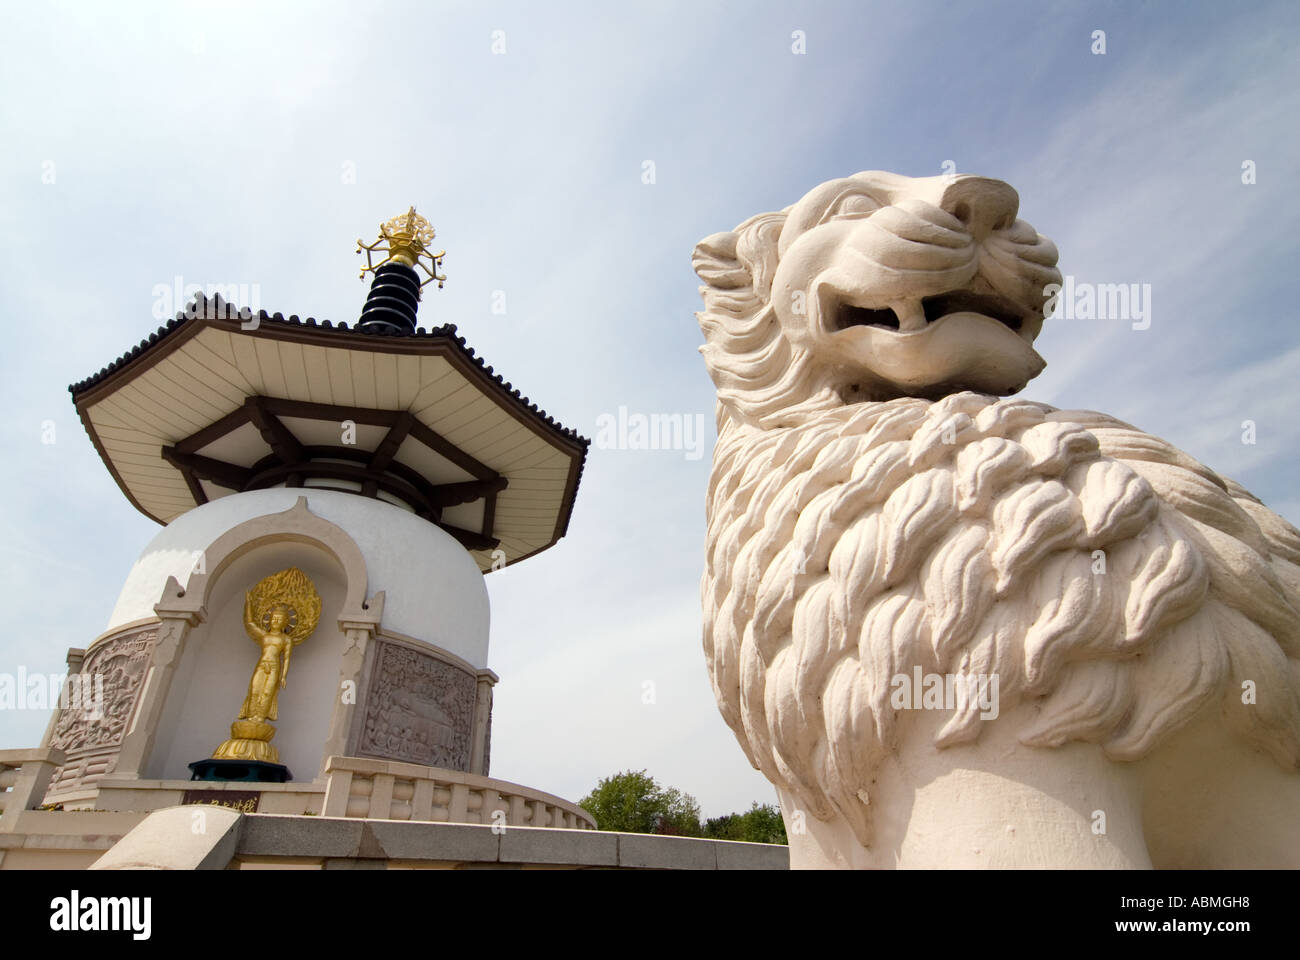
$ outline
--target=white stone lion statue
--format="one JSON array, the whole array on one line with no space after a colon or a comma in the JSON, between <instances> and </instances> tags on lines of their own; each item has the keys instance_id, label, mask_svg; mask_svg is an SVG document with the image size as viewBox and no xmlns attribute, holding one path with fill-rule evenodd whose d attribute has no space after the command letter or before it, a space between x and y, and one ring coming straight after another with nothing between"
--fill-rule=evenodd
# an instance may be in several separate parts
<instances>
[{"instance_id":1,"label":"white stone lion statue","mask_svg":"<svg viewBox=\"0 0 1300 960\"><path fill-rule=\"evenodd\" d=\"M1017 216L1018 195L1002 181L970 176L922 178L867 172L821 184L782 212L761 214L697 244L692 263L703 281L702 352L717 390L718 433L708 494L707 564L703 579L704 647L718 705L749 759L778 789L795 867L1297 867L1300 852L1300 533L1244 490L1166 442L1112 417L1013 398L1045 365L1033 347L1057 273L1055 246Z\"/></svg>"}]
</instances>

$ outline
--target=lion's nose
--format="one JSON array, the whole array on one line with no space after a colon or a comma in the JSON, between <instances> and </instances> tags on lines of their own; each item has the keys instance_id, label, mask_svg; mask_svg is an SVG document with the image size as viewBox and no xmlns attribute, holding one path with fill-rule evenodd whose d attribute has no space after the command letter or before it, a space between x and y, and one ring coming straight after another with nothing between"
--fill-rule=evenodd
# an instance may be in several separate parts
<instances>
[{"instance_id":1,"label":"lion's nose","mask_svg":"<svg viewBox=\"0 0 1300 960\"><path fill-rule=\"evenodd\" d=\"M973 176L961 176L945 189L939 206L962 222L977 240L981 240L996 230L1004 229L1014 223L1018 209L1018 194L1009 184L996 179Z\"/></svg>"}]
</instances>

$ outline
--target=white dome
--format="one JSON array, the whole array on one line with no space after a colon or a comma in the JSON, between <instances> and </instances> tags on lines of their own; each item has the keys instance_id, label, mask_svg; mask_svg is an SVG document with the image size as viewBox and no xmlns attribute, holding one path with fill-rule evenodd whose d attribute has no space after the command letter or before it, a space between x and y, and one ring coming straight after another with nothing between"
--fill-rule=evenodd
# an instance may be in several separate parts
<instances>
[{"instance_id":1,"label":"white dome","mask_svg":"<svg viewBox=\"0 0 1300 960\"><path fill-rule=\"evenodd\" d=\"M198 556L228 530L252 518L290 510L300 497L306 497L310 512L340 528L352 538L364 557L368 578L367 594L386 591L382 627L435 645L482 669L487 666L489 627L489 600L482 574L465 548L446 532L406 510L376 499L332 490L274 488L227 495L187 511L162 529L142 552L126 580L108 624L108 630L155 615L153 608L160 598L169 575L185 586Z\"/></svg>"}]
</instances>

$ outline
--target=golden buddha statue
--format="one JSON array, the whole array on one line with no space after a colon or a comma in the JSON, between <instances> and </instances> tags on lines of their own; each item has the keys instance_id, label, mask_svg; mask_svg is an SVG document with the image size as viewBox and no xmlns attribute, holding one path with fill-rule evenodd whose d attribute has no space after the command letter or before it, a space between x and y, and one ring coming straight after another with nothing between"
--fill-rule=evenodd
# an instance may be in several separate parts
<instances>
[{"instance_id":1,"label":"golden buddha statue","mask_svg":"<svg viewBox=\"0 0 1300 960\"><path fill-rule=\"evenodd\" d=\"M278 751L270 743L276 729L268 720L278 720L278 694L286 685L292 650L314 631L321 615L321 599L310 579L297 568L288 568L262 580L246 593L243 620L247 635L261 647L261 654L250 679L247 694L237 718L231 726L231 738L221 744L213 754L213 759L237 759L279 763Z\"/></svg>"},{"instance_id":2,"label":"golden buddha statue","mask_svg":"<svg viewBox=\"0 0 1300 960\"><path fill-rule=\"evenodd\" d=\"M286 630L292 631L290 624L295 611L284 603L276 603L269 612L268 629L263 629L255 622L252 612L252 592L246 595L244 626L250 637L261 645L262 652L249 684L249 689L238 718L261 721L278 719L278 691L286 686L290 657L294 644Z\"/></svg>"}]
</instances>

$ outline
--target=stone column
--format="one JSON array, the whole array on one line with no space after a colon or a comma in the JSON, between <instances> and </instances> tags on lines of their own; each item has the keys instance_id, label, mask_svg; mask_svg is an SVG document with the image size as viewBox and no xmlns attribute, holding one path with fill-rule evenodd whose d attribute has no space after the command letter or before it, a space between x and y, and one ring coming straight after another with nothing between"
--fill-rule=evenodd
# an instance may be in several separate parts
<instances>
[{"instance_id":1,"label":"stone column","mask_svg":"<svg viewBox=\"0 0 1300 960\"><path fill-rule=\"evenodd\" d=\"M139 779L156 739L157 729L176 668L180 661L185 639L191 627L201 622L204 618L196 614L188 614L172 617L164 616L158 627L158 640L136 704L127 728L113 773L116 778Z\"/></svg>"},{"instance_id":2,"label":"stone column","mask_svg":"<svg viewBox=\"0 0 1300 960\"><path fill-rule=\"evenodd\" d=\"M69 648L66 655L67 673L65 680L65 688L73 676L80 673L86 652L84 648ZM62 705L58 704L53 711L40 745L44 747L49 746L57 728Z\"/></svg>"},{"instance_id":3,"label":"stone column","mask_svg":"<svg viewBox=\"0 0 1300 960\"><path fill-rule=\"evenodd\" d=\"M347 754L349 739L356 716L356 706L361 696L362 674L367 652L381 623L385 594L381 590L359 610L345 610L340 617L339 625L346 638L345 648L340 659L339 677L329 731L323 750L320 775L326 775L330 756L343 756Z\"/></svg>"},{"instance_id":4,"label":"stone column","mask_svg":"<svg viewBox=\"0 0 1300 960\"><path fill-rule=\"evenodd\" d=\"M185 640L190 628L206 620L206 610L202 605L189 598L173 577L169 577L162 599L154 608L161 621L157 627L158 635L148 670L123 740L113 774L114 778L139 779L156 739L157 729L175 671L180 662Z\"/></svg>"},{"instance_id":5,"label":"stone column","mask_svg":"<svg viewBox=\"0 0 1300 960\"><path fill-rule=\"evenodd\" d=\"M485 764L486 757L488 723L491 715L492 699L492 688L499 677L489 669L478 674L471 744L471 754L468 772L483 776L489 775Z\"/></svg>"}]
</instances>

